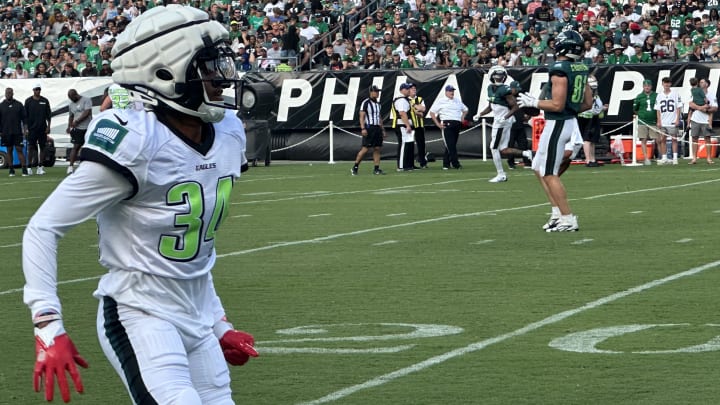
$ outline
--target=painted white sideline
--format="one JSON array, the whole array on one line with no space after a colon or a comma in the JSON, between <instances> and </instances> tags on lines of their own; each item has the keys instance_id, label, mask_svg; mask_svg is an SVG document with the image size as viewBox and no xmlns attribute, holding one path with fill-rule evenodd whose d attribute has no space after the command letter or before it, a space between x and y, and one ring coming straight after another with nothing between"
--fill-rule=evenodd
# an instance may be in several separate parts
<instances>
[{"instance_id":1,"label":"painted white sideline","mask_svg":"<svg viewBox=\"0 0 720 405\"><path fill-rule=\"evenodd\" d=\"M517 330L471 344L427 359L415 364L371 379L366 381L331 393L315 400L300 403L297 405L312 405L328 403L348 396L362 390L382 385L457 357L483 349L491 345L516 337L521 336L541 328L561 321L587 310L593 309L631 295L645 291L672 281L697 274L716 267L720 266L720 259L700 266L637 286L596 300L579 307L556 314L536 322L527 325Z\"/></svg>"}]
</instances>

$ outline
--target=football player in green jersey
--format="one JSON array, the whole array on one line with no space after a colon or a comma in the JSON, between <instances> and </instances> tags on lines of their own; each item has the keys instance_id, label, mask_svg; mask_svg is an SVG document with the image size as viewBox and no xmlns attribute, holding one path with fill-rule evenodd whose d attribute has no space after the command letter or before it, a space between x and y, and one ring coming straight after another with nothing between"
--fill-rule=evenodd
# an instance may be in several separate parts
<instances>
[{"instance_id":1,"label":"football player in green jersey","mask_svg":"<svg viewBox=\"0 0 720 405\"><path fill-rule=\"evenodd\" d=\"M572 213L567 197L566 191L560 177L573 155L577 153L582 145L577 119L577 114L592 107L592 91L588 84L588 66L580 62L583 55L583 37L575 30L567 30L557 36L555 46L557 60L549 69L549 82L545 84L540 99L527 93L521 93L518 101L520 106L538 108L544 111L546 123L540 138L539 148L533 162L533 168L552 206L552 214L550 220L542 227L548 232L570 232L579 230L576 216Z\"/></svg>"}]
</instances>

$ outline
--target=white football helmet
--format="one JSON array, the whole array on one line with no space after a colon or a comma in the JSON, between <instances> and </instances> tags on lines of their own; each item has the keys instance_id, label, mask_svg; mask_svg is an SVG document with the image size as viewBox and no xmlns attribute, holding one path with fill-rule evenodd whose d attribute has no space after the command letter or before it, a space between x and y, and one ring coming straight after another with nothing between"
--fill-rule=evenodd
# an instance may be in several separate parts
<instances>
[{"instance_id":1,"label":"white football helmet","mask_svg":"<svg viewBox=\"0 0 720 405\"><path fill-rule=\"evenodd\" d=\"M209 20L207 13L193 7L172 4L165 6L157 6L135 18L118 37L112 52L113 81L128 89L147 104L164 106L188 115L199 117L205 122L218 122L223 119L226 109L237 109L236 99L242 87L235 69L234 53L228 45L229 33L219 22ZM231 101L219 100L219 94L208 95L203 85L210 81L215 88L223 89L235 86L235 96Z\"/></svg>"},{"instance_id":2,"label":"white football helmet","mask_svg":"<svg viewBox=\"0 0 720 405\"><path fill-rule=\"evenodd\" d=\"M508 76L506 71L504 67L497 65L491 68L488 73L490 75L490 79L491 83L496 84L503 84L506 80Z\"/></svg>"},{"instance_id":3,"label":"white football helmet","mask_svg":"<svg viewBox=\"0 0 720 405\"><path fill-rule=\"evenodd\" d=\"M594 76L590 75L589 77L588 75L588 84L592 90L597 90L598 86L598 84L597 80Z\"/></svg>"}]
</instances>

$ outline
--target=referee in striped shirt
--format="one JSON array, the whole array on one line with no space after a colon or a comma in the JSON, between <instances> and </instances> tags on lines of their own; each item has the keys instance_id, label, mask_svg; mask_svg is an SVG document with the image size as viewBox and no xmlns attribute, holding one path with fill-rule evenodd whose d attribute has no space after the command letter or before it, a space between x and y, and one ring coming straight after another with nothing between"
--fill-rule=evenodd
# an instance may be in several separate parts
<instances>
[{"instance_id":1,"label":"referee in striped shirt","mask_svg":"<svg viewBox=\"0 0 720 405\"><path fill-rule=\"evenodd\" d=\"M351 173L354 176L358 174L358 168L369 148L373 148L374 174L379 175L385 174L380 168L380 159L383 140L386 136L382 123L381 112L380 113L381 106L378 100L380 89L374 85L369 90L369 97L363 100L360 106L359 115L359 119L362 137L362 146L356 157Z\"/></svg>"}]
</instances>

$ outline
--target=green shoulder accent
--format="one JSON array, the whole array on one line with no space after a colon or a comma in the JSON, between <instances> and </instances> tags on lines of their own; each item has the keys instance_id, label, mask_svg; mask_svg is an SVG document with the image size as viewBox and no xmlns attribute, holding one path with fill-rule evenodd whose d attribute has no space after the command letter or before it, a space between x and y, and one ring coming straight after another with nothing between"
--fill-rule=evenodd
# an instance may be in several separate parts
<instances>
[{"instance_id":1,"label":"green shoulder accent","mask_svg":"<svg viewBox=\"0 0 720 405\"><path fill-rule=\"evenodd\" d=\"M112 154L113 154L128 132L129 131L118 123L108 119L102 119L97 124L88 138L88 143L98 147Z\"/></svg>"}]
</instances>

